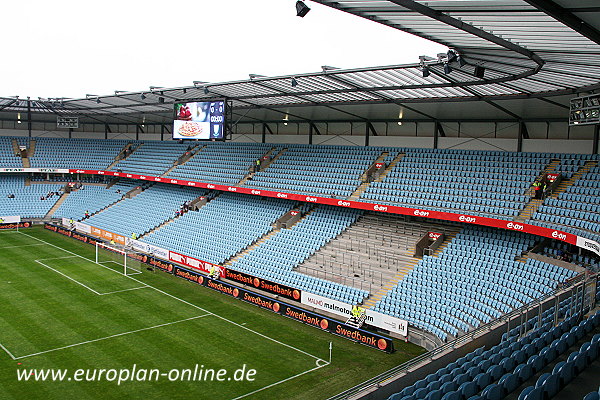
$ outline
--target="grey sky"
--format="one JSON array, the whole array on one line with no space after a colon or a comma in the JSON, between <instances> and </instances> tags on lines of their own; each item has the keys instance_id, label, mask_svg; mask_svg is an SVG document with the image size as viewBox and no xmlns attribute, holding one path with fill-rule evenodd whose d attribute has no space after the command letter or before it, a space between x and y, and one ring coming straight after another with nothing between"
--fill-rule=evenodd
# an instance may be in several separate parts
<instances>
[{"instance_id":1,"label":"grey sky","mask_svg":"<svg viewBox=\"0 0 600 400\"><path fill-rule=\"evenodd\" d=\"M109 94L116 90L137 91L146 89L150 86L175 86L190 85L195 80L216 82L245 79L252 73L270 76L319 71L321 65L349 68L409 63L417 62L419 54L434 55L446 49L442 46L364 19L306 1L311 10L305 18L295 17L295 0L182 0L175 2L160 0L104 0L100 2L65 0L28 0L23 2L5 1L1 3L4 60L0 64L0 87L2 96L61 97L83 97L87 94Z\"/></svg>"}]
</instances>

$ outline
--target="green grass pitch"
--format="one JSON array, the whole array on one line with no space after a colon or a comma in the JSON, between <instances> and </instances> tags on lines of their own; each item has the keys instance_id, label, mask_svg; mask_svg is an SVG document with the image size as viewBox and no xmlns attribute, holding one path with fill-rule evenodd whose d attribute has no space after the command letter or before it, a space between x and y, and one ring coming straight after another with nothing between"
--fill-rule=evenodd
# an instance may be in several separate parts
<instances>
[{"instance_id":1,"label":"green grass pitch","mask_svg":"<svg viewBox=\"0 0 600 400\"><path fill-rule=\"evenodd\" d=\"M37 227L19 231L0 231L0 399L118 399L325 399L424 352L420 347L395 341L396 352L390 355L371 349L288 319L160 272L146 272L130 277L122 276L122 267L108 262L104 267L94 263L95 248L41 228ZM24 380L23 375L46 369L68 370L65 382ZM112 376L122 370L139 375L119 384ZM97 379L102 369L106 375L95 381L76 381L72 374L82 369L79 379L91 378L95 369ZM208 379L185 380L195 372L197 377L204 371ZM250 370L256 370L250 379L238 380ZM329 364L329 342L333 342L333 358ZM226 369L228 374L215 379L219 369ZM143 383L144 370L148 379Z\"/></svg>"}]
</instances>

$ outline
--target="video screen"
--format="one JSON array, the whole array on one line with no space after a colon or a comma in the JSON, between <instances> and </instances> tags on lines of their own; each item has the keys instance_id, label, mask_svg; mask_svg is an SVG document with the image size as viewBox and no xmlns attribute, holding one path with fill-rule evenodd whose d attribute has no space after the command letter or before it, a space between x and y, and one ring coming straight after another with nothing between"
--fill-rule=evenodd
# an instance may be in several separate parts
<instances>
[{"instance_id":1,"label":"video screen","mask_svg":"<svg viewBox=\"0 0 600 400\"><path fill-rule=\"evenodd\" d=\"M225 101L219 100L217 101L189 102L183 103L175 103L175 113L172 139L180 139L223 140L225 135L224 131L225 125Z\"/></svg>"}]
</instances>

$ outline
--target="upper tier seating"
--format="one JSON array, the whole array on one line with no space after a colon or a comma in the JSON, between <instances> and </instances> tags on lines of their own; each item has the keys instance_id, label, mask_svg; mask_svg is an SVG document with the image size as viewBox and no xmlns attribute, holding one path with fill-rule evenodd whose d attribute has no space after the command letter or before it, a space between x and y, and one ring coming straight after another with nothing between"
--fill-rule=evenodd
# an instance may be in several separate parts
<instances>
[{"instance_id":1,"label":"upper tier seating","mask_svg":"<svg viewBox=\"0 0 600 400\"><path fill-rule=\"evenodd\" d=\"M351 195L361 183L360 177L365 171L377 158L381 152L381 148L360 148L344 146L328 146L288 145L286 151L265 170L256 173L252 181L247 182L246 186L270 190L280 190L293 193L308 194L320 194L345 199Z\"/></svg>"},{"instance_id":2,"label":"upper tier seating","mask_svg":"<svg viewBox=\"0 0 600 400\"><path fill-rule=\"evenodd\" d=\"M533 215L529 223L565 231L594 240L600 241L600 164L592 168L573 184L567 188L565 192L559 194L557 199L547 198L542 206Z\"/></svg>"},{"instance_id":3,"label":"upper tier seating","mask_svg":"<svg viewBox=\"0 0 600 400\"><path fill-rule=\"evenodd\" d=\"M185 164L176 167L168 176L174 178L231 185L237 184L249 171L250 167L269 150L273 147L267 144L247 143L209 143Z\"/></svg>"},{"instance_id":4,"label":"upper tier seating","mask_svg":"<svg viewBox=\"0 0 600 400\"><path fill-rule=\"evenodd\" d=\"M530 199L526 192L536 178L549 162L549 155L530 153L482 152L455 150L443 150L431 151L420 149L406 150L406 154L381 182L373 182L361 197L366 200L418 208L422 207L439 211L466 212L472 215L487 216L500 216L511 219L519 213Z\"/></svg>"},{"instance_id":5,"label":"upper tier seating","mask_svg":"<svg viewBox=\"0 0 600 400\"><path fill-rule=\"evenodd\" d=\"M12 142L13 138L9 137L0 137L0 167L5 168L19 168L23 167L22 159L20 155L16 156L12 146ZM20 145L25 145L25 138L15 138Z\"/></svg>"},{"instance_id":6,"label":"upper tier seating","mask_svg":"<svg viewBox=\"0 0 600 400\"><path fill-rule=\"evenodd\" d=\"M125 159L118 162L111 170L119 169L123 171L143 175L160 176L166 172L174 163L179 157L185 153L188 144L180 144L176 142L152 141L134 143L134 147L139 145L132 154Z\"/></svg>"},{"instance_id":7,"label":"upper tier seating","mask_svg":"<svg viewBox=\"0 0 600 400\"><path fill-rule=\"evenodd\" d=\"M104 170L111 164L122 149L129 142L124 140L77 139L51 138L39 137L35 138L36 142L34 155L30 157L31 167L40 168L40 167L57 168L75 168L99 170Z\"/></svg>"}]
</instances>

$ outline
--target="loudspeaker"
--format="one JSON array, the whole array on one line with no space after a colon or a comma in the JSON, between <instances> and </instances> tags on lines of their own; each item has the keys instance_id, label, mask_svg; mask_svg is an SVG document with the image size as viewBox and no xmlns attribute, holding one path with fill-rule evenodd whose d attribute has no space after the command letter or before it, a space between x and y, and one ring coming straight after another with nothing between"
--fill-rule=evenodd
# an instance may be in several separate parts
<instances>
[{"instance_id":1,"label":"loudspeaker","mask_svg":"<svg viewBox=\"0 0 600 400\"><path fill-rule=\"evenodd\" d=\"M482 78L484 77L485 69L484 67L479 66L475 66L474 71L474 76L478 78Z\"/></svg>"}]
</instances>

